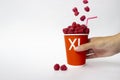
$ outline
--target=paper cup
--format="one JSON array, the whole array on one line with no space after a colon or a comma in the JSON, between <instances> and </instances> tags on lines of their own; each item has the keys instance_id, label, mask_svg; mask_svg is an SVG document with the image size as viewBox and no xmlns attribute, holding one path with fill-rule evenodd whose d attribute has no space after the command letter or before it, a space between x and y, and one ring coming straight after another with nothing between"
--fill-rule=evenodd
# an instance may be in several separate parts
<instances>
[{"instance_id":1,"label":"paper cup","mask_svg":"<svg viewBox=\"0 0 120 80\"><path fill-rule=\"evenodd\" d=\"M67 63L70 65L74 65L75 66L80 65L84 65L86 62L86 55L87 51L78 52L74 51L74 48L81 45L82 44L89 42L88 41L88 34L65 34L64 37L65 42L66 52Z\"/></svg>"}]
</instances>

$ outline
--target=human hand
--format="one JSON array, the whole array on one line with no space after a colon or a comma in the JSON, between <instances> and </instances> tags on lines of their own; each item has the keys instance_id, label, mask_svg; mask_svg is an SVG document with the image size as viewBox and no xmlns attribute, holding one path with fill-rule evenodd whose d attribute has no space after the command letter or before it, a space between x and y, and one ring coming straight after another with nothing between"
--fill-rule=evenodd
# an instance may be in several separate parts
<instances>
[{"instance_id":1,"label":"human hand","mask_svg":"<svg viewBox=\"0 0 120 80\"><path fill-rule=\"evenodd\" d=\"M118 35L103 37L95 37L90 39L90 42L79 46L75 48L75 51L79 52L82 51L88 50L87 59L90 58L91 58L106 57L114 55L118 53L119 51L120 53L120 34L116 34Z\"/></svg>"}]
</instances>

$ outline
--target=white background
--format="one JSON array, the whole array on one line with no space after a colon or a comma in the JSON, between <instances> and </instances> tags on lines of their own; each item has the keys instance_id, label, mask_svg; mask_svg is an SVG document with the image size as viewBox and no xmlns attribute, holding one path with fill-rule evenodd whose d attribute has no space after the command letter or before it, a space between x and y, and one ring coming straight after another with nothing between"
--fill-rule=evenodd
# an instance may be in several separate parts
<instances>
[{"instance_id":1,"label":"white background","mask_svg":"<svg viewBox=\"0 0 120 80\"><path fill-rule=\"evenodd\" d=\"M84 23L79 21L80 16L76 17L73 15L72 8L76 6L77 7L79 8L80 14L81 15L85 13L87 17L94 16L98 16L98 18L90 21L88 25L91 30L89 37L100 36L106 36L115 34L120 32L120 9L119 11L120 0L90 0L88 5L89 5L91 9L92 10L88 13L83 12L83 8L85 5L81 4L82 0L28 0L0 0L0 80L74 80L89 80L87 79L96 80L120 80L120 75L119 77L120 71L120 56L119 54L108 58L106 58L87 60L86 66L82 67L78 66L73 66L67 65L66 61L65 51L64 40L62 30L64 28L71 24L74 20L75 21L79 23ZM55 63L64 64L68 66L68 71L63 72L59 71L57 72L53 70L53 66Z\"/></svg>"}]
</instances>

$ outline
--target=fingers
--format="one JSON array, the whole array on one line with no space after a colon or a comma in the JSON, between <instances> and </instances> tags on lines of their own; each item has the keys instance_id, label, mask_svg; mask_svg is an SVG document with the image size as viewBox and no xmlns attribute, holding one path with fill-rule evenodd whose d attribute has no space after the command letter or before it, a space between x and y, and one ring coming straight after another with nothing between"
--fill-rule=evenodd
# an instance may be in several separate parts
<instances>
[{"instance_id":1,"label":"fingers","mask_svg":"<svg viewBox=\"0 0 120 80\"><path fill-rule=\"evenodd\" d=\"M88 50L88 54L86 54L86 58L88 59L95 58L99 57L94 53L93 49L94 45L91 41L93 40L91 39L89 39L89 43L83 44L75 48L76 53L77 52L79 52L83 51Z\"/></svg>"},{"instance_id":2,"label":"fingers","mask_svg":"<svg viewBox=\"0 0 120 80\"><path fill-rule=\"evenodd\" d=\"M94 50L92 49L88 49L88 54L94 53Z\"/></svg>"},{"instance_id":3,"label":"fingers","mask_svg":"<svg viewBox=\"0 0 120 80\"><path fill-rule=\"evenodd\" d=\"M80 52L80 51L84 51L92 48L92 44L90 43L85 43L87 44L83 44L75 48L75 51Z\"/></svg>"},{"instance_id":4,"label":"fingers","mask_svg":"<svg viewBox=\"0 0 120 80\"><path fill-rule=\"evenodd\" d=\"M94 53L93 49L89 49L87 55L86 53L86 57L87 59L96 58L96 54Z\"/></svg>"},{"instance_id":5,"label":"fingers","mask_svg":"<svg viewBox=\"0 0 120 80\"><path fill-rule=\"evenodd\" d=\"M98 58L97 57L95 53L91 53L86 55L86 59Z\"/></svg>"},{"instance_id":6,"label":"fingers","mask_svg":"<svg viewBox=\"0 0 120 80\"><path fill-rule=\"evenodd\" d=\"M105 57L106 56L99 54L101 53L95 53L91 48L88 52L88 54L86 54L86 59L90 59L95 58Z\"/></svg>"}]
</instances>

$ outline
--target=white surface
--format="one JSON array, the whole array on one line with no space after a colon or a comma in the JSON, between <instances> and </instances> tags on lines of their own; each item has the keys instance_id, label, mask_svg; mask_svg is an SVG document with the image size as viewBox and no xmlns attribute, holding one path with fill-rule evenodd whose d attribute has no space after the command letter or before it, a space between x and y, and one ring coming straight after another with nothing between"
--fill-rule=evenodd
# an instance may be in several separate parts
<instances>
[{"instance_id":1,"label":"white surface","mask_svg":"<svg viewBox=\"0 0 120 80\"><path fill-rule=\"evenodd\" d=\"M56 72L53 69L53 65L56 63L62 64L66 64L66 60L64 42L62 31L62 27L63 28L69 25L74 21L75 21L79 22L78 18L74 17L72 12L71 10L74 6L78 6L82 11L81 7L81 3L79 4L80 0L70 0L72 1L64 0L0 0L0 80L74 80L89 80L87 79L96 80L120 80L119 73L120 75L120 55L116 55L112 57L99 59L87 60L87 62L86 66L82 67L80 67L68 66L69 70L64 72L60 71ZM91 7L91 12L86 16L98 16L98 19L89 21L89 26L91 29L91 33L89 37L96 36L101 36L115 34L119 32L120 32L120 22L119 24L120 18L120 12L118 9L120 4L120 0L98 0L92 1L90 0L89 6Z\"/></svg>"}]
</instances>

